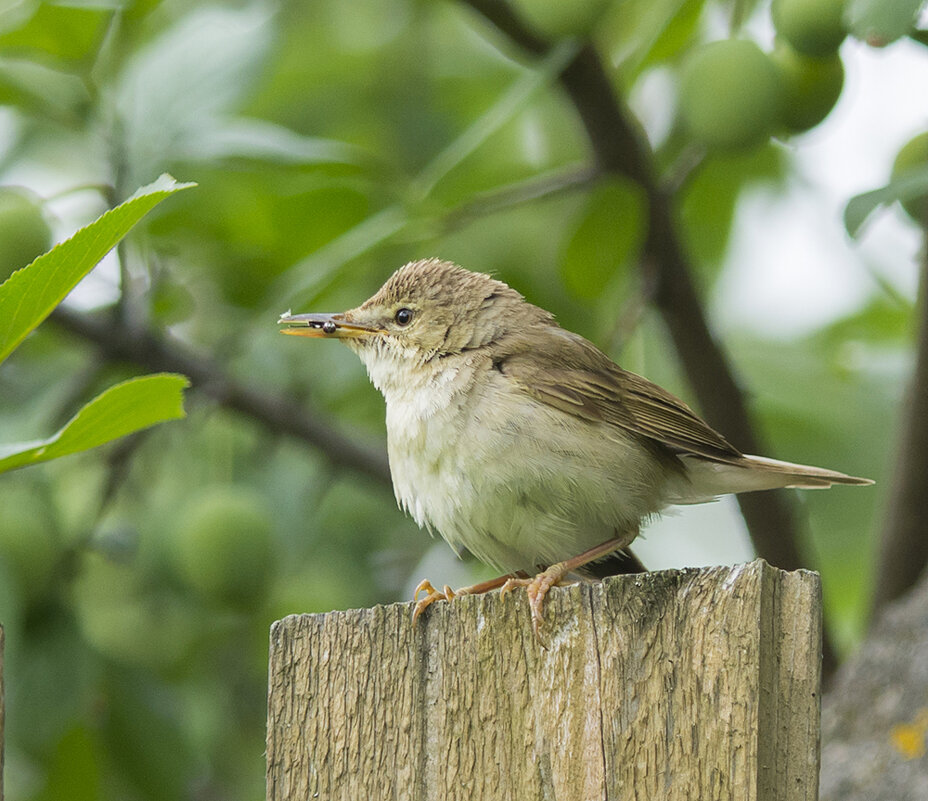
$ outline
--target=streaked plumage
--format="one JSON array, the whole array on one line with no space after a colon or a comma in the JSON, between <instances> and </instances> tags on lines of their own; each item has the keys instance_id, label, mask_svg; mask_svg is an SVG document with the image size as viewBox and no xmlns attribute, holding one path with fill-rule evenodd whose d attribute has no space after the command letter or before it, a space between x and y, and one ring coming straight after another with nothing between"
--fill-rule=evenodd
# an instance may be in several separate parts
<instances>
[{"instance_id":1,"label":"streaked plumage","mask_svg":"<svg viewBox=\"0 0 928 801\"><path fill-rule=\"evenodd\" d=\"M743 455L680 400L642 377L623 370L586 339L559 327L551 314L531 304L506 284L437 259L409 263L398 270L370 300L345 314L286 317L290 332L321 336L323 321L361 357L373 382L385 397L389 455L397 502L421 525L439 533L456 549L466 548L483 561L503 571L531 570L570 558L626 531L633 537L642 521L671 504L699 503L727 493L786 487L812 488L872 482L829 470ZM411 311L411 322L400 326L397 315L400 309Z\"/></svg>"}]
</instances>

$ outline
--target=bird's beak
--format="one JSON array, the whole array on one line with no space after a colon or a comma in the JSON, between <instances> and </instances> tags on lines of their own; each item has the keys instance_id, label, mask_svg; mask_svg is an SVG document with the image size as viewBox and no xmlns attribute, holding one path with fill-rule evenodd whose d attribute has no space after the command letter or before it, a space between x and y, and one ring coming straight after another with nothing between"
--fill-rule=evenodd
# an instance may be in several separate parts
<instances>
[{"instance_id":1,"label":"bird's beak","mask_svg":"<svg viewBox=\"0 0 928 801\"><path fill-rule=\"evenodd\" d=\"M313 313L293 315L288 311L279 317L278 324L285 326L280 332L290 335L320 338L354 339L370 337L383 332L381 329L354 321L349 321L344 313L327 314L323 313Z\"/></svg>"}]
</instances>

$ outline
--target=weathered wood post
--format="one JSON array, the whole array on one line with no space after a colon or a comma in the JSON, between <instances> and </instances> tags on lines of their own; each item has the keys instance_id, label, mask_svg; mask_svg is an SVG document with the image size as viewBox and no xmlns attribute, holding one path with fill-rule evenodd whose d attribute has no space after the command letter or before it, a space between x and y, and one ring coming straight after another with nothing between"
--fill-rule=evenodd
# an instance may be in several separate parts
<instances>
[{"instance_id":1,"label":"weathered wood post","mask_svg":"<svg viewBox=\"0 0 928 801\"><path fill-rule=\"evenodd\" d=\"M3 801L4 795L4 759L5 749L4 745L5 741L4 735L5 723L5 688L3 676L5 638L4 629L0 625L0 801Z\"/></svg>"},{"instance_id":2,"label":"weathered wood post","mask_svg":"<svg viewBox=\"0 0 928 801\"><path fill-rule=\"evenodd\" d=\"M413 627L409 604L285 618L271 628L267 788L269 801L349 801L479 799L587 801L594 799L811 801L817 798L819 745L820 585L816 573L786 573L757 560L749 565L629 576L552 591L546 611L547 649L533 640L525 598L519 594L465 597L435 606Z\"/></svg>"}]
</instances>

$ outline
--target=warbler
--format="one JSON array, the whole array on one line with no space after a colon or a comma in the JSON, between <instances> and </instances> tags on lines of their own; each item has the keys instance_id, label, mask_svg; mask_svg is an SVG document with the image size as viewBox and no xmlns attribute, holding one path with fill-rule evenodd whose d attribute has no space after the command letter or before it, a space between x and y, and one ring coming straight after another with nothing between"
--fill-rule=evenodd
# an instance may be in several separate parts
<instances>
[{"instance_id":1,"label":"warbler","mask_svg":"<svg viewBox=\"0 0 928 801\"><path fill-rule=\"evenodd\" d=\"M393 274L373 297L343 313L282 315L283 334L338 339L359 355L372 381L385 398L389 463L397 502L422 527L438 532L457 552L464 549L505 575L457 592L422 582L417 590L417 615L436 600L502 587L504 592L526 586L537 635L547 590L570 575L597 575L596 562L625 550L638 534L642 522L670 505L703 503L725 494L789 487L822 488L837 484L864 485L872 481L831 470L742 454L679 399L641 376L622 369L588 340L559 326L552 314L530 303L508 284L441 259L411 261Z\"/></svg>"}]
</instances>

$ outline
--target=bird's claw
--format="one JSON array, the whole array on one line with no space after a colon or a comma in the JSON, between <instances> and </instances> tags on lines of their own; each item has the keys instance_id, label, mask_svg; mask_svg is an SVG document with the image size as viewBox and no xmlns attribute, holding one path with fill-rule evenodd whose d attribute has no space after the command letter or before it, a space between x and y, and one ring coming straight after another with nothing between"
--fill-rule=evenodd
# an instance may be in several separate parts
<instances>
[{"instance_id":1,"label":"bird's claw","mask_svg":"<svg viewBox=\"0 0 928 801\"><path fill-rule=\"evenodd\" d=\"M500 587L500 598L504 597L514 589L524 587L528 598L531 613L532 627L536 639L544 645L541 633L544 602L551 587L565 584L565 578L571 568L565 563L556 563L532 578L524 574L510 575L454 591L447 584L439 591L426 578L417 586L414 593L413 621L415 622L422 613L436 601L449 601L461 595L478 594ZM419 600L420 593L425 593L424 597Z\"/></svg>"},{"instance_id":2,"label":"bird's claw","mask_svg":"<svg viewBox=\"0 0 928 801\"><path fill-rule=\"evenodd\" d=\"M437 601L451 601L457 594L446 584L440 592L435 588L428 579L423 579L416 588L414 594L414 598L415 606L413 612L413 621L415 622L422 613L432 604ZM418 599L419 594L423 592L427 593L422 599Z\"/></svg>"},{"instance_id":3,"label":"bird's claw","mask_svg":"<svg viewBox=\"0 0 928 801\"><path fill-rule=\"evenodd\" d=\"M502 587L500 593L501 598L505 597L508 593L517 588L524 587L528 598L534 635L538 641L543 642L540 631L543 621L543 609L545 599L551 587L563 584L566 573L560 564L555 564L538 574L532 578L509 578Z\"/></svg>"}]
</instances>

